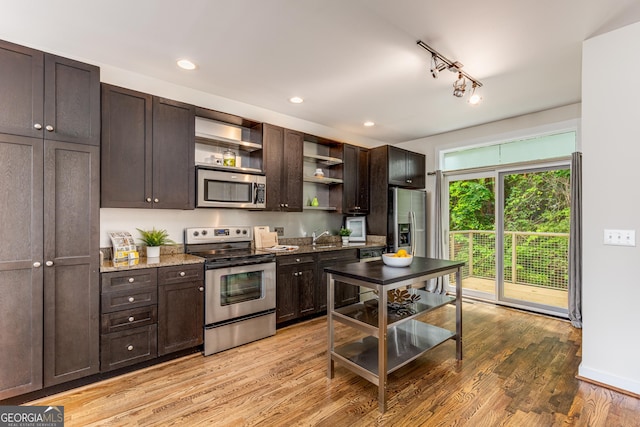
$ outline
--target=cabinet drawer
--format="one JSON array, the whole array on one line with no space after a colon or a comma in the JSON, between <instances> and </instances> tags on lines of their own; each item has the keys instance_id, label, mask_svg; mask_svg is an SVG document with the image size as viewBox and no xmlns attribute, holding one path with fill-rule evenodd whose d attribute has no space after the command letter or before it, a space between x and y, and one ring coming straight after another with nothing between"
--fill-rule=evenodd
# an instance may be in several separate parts
<instances>
[{"instance_id":1,"label":"cabinet drawer","mask_svg":"<svg viewBox=\"0 0 640 427\"><path fill-rule=\"evenodd\" d=\"M341 249L343 250L338 250L326 252L317 253L318 261L331 260L338 259L348 261L354 260L358 260L358 249Z\"/></svg>"},{"instance_id":2,"label":"cabinet drawer","mask_svg":"<svg viewBox=\"0 0 640 427\"><path fill-rule=\"evenodd\" d=\"M180 266L162 267L158 269L158 282L160 285L184 282L199 281L204 281L204 264L198 264L196 265L186 265Z\"/></svg>"},{"instance_id":3,"label":"cabinet drawer","mask_svg":"<svg viewBox=\"0 0 640 427\"><path fill-rule=\"evenodd\" d=\"M134 364L157 357L157 325L149 325L124 331L101 335L101 371L103 372Z\"/></svg>"},{"instance_id":4,"label":"cabinet drawer","mask_svg":"<svg viewBox=\"0 0 640 427\"><path fill-rule=\"evenodd\" d=\"M102 293L101 300L102 313L108 313L121 310L157 304L157 287L152 287L138 288L127 290L114 292Z\"/></svg>"},{"instance_id":5,"label":"cabinet drawer","mask_svg":"<svg viewBox=\"0 0 640 427\"><path fill-rule=\"evenodd\" d=\"M105 314L101 315L101 333L105 334L153 324L157 322L157 307L153 305Z\"/></svg>"},{"instance_id":6,"label":"cabinet drawer","mask_svg":"<svg viewBox=\"0 0 640 427\"><path fill-rule=\"evenodd\" d=\"M150 268L144 269L104 273L101 274L101 292L107 292L125 290L147 286L155 286L157 282L157 268Z\"/></svg>"},{"instance_id":7,"label":"cabinet drawer","mask_svg":"<svg viewBox=\"0 0 640 427\"><path fill-rule=\"evenodd\" d=\"M283 266L294 265L311 262L314 262L314 257L313 253L308 255L294 255L278 257L276 258L277 266L279 267Z\"/></svg>"}]
</instances>

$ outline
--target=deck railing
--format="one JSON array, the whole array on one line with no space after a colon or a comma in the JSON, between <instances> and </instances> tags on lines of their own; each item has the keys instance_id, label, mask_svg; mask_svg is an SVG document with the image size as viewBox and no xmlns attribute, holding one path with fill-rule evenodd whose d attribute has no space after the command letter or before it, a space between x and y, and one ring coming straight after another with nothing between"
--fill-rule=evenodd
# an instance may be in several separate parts
<instances>
[{"instance_id":1,"label":"deck railing","mask_svg":"<svg viewBox=\"0 0 640 427\"><path fill-rule=\"evenodd\" d=\"M569 233L504 232L504 269L503 276L505 282L556 289L567 290L568 280L568 259ZM489 279L495 279L496 266L495 247L495 231L465 230L465 231L449 231L449 251L450 259L466 262L463 272L463 277L477 277Z\"/></svg>"}]
</instances>

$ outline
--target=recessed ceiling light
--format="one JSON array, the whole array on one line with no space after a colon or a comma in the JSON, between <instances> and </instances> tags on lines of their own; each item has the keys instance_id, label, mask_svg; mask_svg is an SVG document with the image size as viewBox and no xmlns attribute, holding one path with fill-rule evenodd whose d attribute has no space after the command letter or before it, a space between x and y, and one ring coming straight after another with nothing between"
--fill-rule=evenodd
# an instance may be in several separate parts
<instances>
[{"instance_id":1,"label":"recessed ceiling light","mask_svg":"<svg viewBox=\"0 0 640 427\"><path fill-rule=\"evenodd\" d=\"M303 98L295 96L293 98L292 96L289 100L291 103L298 104L302 103L304 101Z\"/></svg>"},{"instance_id":2,"label":"recessed ceiling light","mask_svg":"<svg viewBox=\"0 0 640 427\"><path fill-rule=\"evenodd\" d=\"M182 59L177 61L177 65L181 68L187 70L194 70L196 67L196 65L192 62L190 60L184 59Z\"/></svg>"},{"instance_id":3,"label":"recessed ceiling light","mask_svg":"<svg viewBox=\"0 0 640 427\"><path fill-rule=\"evenodd\" d=\"M367 121L362 124L366 127L371 127L375 125L376 124L372 121Z\"/></svg>"}]
</instances>

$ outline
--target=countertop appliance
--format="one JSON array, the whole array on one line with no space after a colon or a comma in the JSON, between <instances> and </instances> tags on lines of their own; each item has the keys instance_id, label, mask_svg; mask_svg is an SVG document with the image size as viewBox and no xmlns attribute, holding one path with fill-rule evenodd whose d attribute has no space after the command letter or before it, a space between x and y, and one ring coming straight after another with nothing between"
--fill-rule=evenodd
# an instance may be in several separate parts
<instances>
[{"instance_id":1,"label":"countertop appliance","mask_svg":"<svg viewBox=\"0 0 640 427\"><path fill-rule=\"evenodd\" d=\"M209 355L275 334L276 330L276 267L274 254L257 251L250 246L253 238L252 227L248 226L193 227L185 229L185 253L205 258L205 299L204 356Z\"/></svg>"},{"instance_id":2,"label":"countertop appliance","mask_svg":"<svg viewBox=\"0 0 640 427\"><path fill-rule=\"evenodd\" d=\"M224 208L264 209L266 205L266 177L263 175L240 172L224 171L199 166L197 169L197 195L196 204L198 208L207 207Z\"/></svg>"},{"instance_id":3,"label":"countertop appliance","mask_svg":"<svg viewBox=\"0 0 640 427\"><path fill-rule=\"evenodd\" d=\"M426 191L422 190L412 190L395 187L389 189L390 192L388 217L388 244L390 252L396 252L400 249L404 249L413 255L422 257L426 256Z\"/></svg>"}]
</instances>

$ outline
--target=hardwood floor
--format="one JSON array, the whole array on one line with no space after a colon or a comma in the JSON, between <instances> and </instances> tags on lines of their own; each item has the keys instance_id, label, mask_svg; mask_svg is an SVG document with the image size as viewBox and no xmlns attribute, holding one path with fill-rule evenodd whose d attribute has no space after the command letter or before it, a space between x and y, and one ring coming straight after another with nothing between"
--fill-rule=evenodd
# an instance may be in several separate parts
<instances>
[{"instance_id":1,"label":"hardwood floor","mask_svg":"<svg viewBox=\"0 0 640 427\"><path fill-rule=\"evenodd\" d=\"M455 361L455 342L447 342L389 376L388 409L384 415L378 412L377 387L336 364L335 379L327 379L326 317L319 318L278 330L276 336L207 357L197 354L28 403L35 405L65 405L65 426L196 425L237 426L453 426L640 426L640 400L575 379L580 357L581 334L564 321L481 303L465 302L463 306L464 361ZM422 316L425 320L449 328L455 328L454 309L450 306ZM336 327L341 340L352 337L352 329Z\"/></svg>"}]
</instances>

